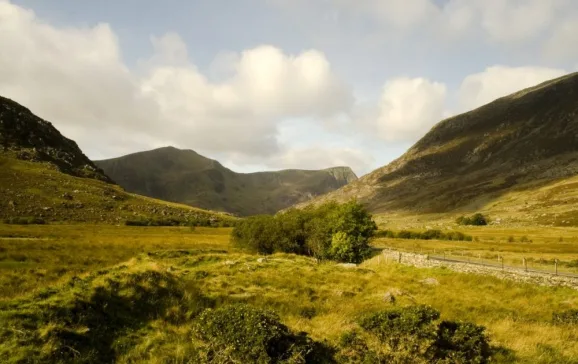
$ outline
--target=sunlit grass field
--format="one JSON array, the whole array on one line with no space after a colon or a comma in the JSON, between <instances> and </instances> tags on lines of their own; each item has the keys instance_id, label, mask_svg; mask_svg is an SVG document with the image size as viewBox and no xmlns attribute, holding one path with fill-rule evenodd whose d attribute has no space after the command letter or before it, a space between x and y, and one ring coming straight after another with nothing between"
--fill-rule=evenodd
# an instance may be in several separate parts
<instances>
[{"instance_id":1,"label":"sunlit grass field","mask_svg":"<svg viewBox=\"0 0 578 364\"><path fill-rule=\"evenodd\" d=\"M352 268L345 268L334 263L317 263L309 258L283 254L272 255L265 259L238 251L229 245L230 228L183 228L65 225L27 226L0 225L0 301L12 307L22 304L32 308L37 297L43 297L53 288L62 295L72 295L73 282L93 274L115 277L118 272L147 271L152 270L175 276L187 289L198 290L220 304L243 302L276 311L284 323L294 330L308 332L315 340L326 340L334 346L339 340L340 335L354 327L357 318L362 314L391 306L383 297L392 291L396 298L395 305L428 304L439 310L444 319L471 321L486 326L494 346L499 348L495 362L548 363L578 363L578 327L553 325L552 313L578 307L578 291L567 288L551 288L520 284L491 277L457 273L444 269L420 269L398 265L393 263ZM190 354L190 324L187 320L171 323L156 319L131 332L123 332L132 344L116 351L116 362L186 363ZM477 252L507 251L514 255L536 248L536 254L567 254L568 259L575 256L571 231L563 234L563 243L553 240L563 232L551 230L542 236L539 230L514 232L475 228L466 232L479 238L477 242L456 242L422 241L422 245L441 249L464 245ZM507 237L512 234L518 237L527 235L534 243L507 243ZM440 285L428 285L421 282L424 278L435 278ZM18 353L25 355L33 346L17 347ZM386 244L414 244L416 241L396 240ZM0 344L0 353L17 349Z\"/></svg>"},{"instance_id":2,"label":"sunlit grass field","mask_svg":"<svg viewBox=\"0 0 578 364\"><path fill-rule=\"evenodd\" d=\"M123 262L139 254L158 250L173 249L228 249L230 228L151 227L133 227L106 225L33 225L25 226L0 224L0 299L32 291L58 280Z\"/></svg>"},{"instance_id":3,"label":"sunlit grass field","mask_svg":"<svg viewBox=\"0 0 578 364\"><path fill-rule=\"evenodd\" d=\"M381 238L374 240L374 246L382 248L392 248L416 253L431 254L452 258L476 261L494 264L501 264L502 258L505 265L523 267L524 258L529 269L531 268L555 272L554 260L558 260L558 272L578 273L578 229L574 228L547 227L519 228L491 226L479 227L465 227L461 226L453 229L474 237L474 241L418 240L394 239ZM418 231L422 229L415 228L409 230Z\"/></svg>"}]
</instances>

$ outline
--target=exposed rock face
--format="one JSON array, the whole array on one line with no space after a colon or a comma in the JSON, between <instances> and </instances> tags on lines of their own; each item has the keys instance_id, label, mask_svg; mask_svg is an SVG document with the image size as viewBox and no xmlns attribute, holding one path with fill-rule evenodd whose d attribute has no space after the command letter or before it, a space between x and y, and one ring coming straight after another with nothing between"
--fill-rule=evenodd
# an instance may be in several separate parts
<instances>
[{"instance_id":1,"label":"exposed rock face","mask_svg":"<svg viewBox=\"0 0 578 364\"><path fill-rule=\"evenodd\" d=\"M208 209L225 211L243 216L256 214L273 213L298 203L335 190L358 179L350 167L336 167L323 170L285 170L273 172L237 173L226 168L217 161L205 157L191 150L181 150L171 147L167 147L149 151L137 153L118 158L94 162L124 188L128 191L148 196Z\"/></svg>"},{"instance_id":2,"label":"exposed rock face","mask_svg":"<svg viewBox=\"0 0 578 364\"><path fill-rule=\"evenodd\" d=\"M11 100L0 96L0 147L3 152L15 154L19 159L51 163L62 172L73 176L97 179L106 182L112 183L111 179L99 168L83 154L75 142L63 136L51 123L36 116L30 110Z\"/></svg>"},{"instance_id":3,"label":"exposed rock face","mask_svg":"<svg viewBox=\"0 0 578 364\"><path fill-rule=\"evenodd\" d=\"M442 213L463 209L480 201L480 205L513 190L531 189L578 174L578 72L499 99L475 110L444 120L437 125L402 156L388 165L378 169L336 191L307 203L319 203L329 200L344 201L354 197L367 204L373 212Z\"/></svg>"}]
</instances>

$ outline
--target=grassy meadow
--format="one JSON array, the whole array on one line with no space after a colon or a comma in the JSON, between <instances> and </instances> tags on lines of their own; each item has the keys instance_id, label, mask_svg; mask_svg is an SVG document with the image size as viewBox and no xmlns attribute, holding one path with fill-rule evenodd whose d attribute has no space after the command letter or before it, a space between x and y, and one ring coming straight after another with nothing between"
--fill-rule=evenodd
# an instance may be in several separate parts
<instances>
[{"instance_id":1,"label":"grassy meadow","mask_svg":"<svg viewBox=\"0 0 578 364\"><path fill-rule=\"evenodd\" d=\"M230 228L210 228L196 227L192 229L188 227L135 227L104 225L0 225L0 299L30 292L62 279L124 262L139 254L158 250L177 249L228 249Z\"/></svg>"},{"instance_id":2,"label":"grassy meadow","mask_svg":"<svg viewBox=\"0 0 578 364\"><path fill-rule=\"evenodd\" d=\"M518 228L494 226L476 227L465 227L461 226L453 229L474 237L474 241L418 240L394 239L381 238L374 241L374 246L382 248L392 248L406 251L439 255L461 259L497 264L503 259L505 265L522 267L524 257L529 269L534 268L549 271L554 271L554 261L558 259L558 272L578 273L578 228L542 227L528 227ZM420 231L419 227L409 230Z\"/></svg>"},{"instance_id":3,"label":"grassy meadow","mask_svg":"<svg viewBox=\"0 0 578 364\"><path fill-rule=\"evenodd\" d=\"M241 302L275 311L291 330L307 332L314 340L322 341L331 347L337 346L342 334L356 327L356 321L362 314L393 306L428 304L439 310L443 319L469 321L486 327L495 351L494 362L547 363L578 363L578 326L552 324L553 313L578 307L578 292L567 288L551 288L520 284L489 277L456 273L445 269L419 269L395 264L363 265L357 268L346 268L335 263L316 263L312 258L277 253L264 259L232 249L229 243L230 228L131 227L103 225L48 225L30 226L0 225L0 325L5 331L0 336L6 339L0 346L0 362L22 362L28 357L37 357L60 350L75 343L71 361L84 362L113 360L120 363L184 363L201 361L193 345L191 315L208 301L212 307ZM76 305L82 296L90 303L106 289L115 292L110 286L135 295L132 288L122 289L124 283L152 290L155 283L167 290L176 285L186 293L176 301L168 301L164 316L118 317L118 323L129 320L131 324L119 327L110 324L104 329L94 327L95 321L62 324L61 309ZM527 245L541 254L576 254L571 240L573 232L549 231L542 235L539 230L518 232L473 228L467 232L480 238L478 242L421 241L424 247L455 248L455 244L488 253L497 248L519 255L515 244L502 242L504 236L525 234L535 242ZM106 298L115 311L124 312L129 304L118 297ZM60 340L63 330L83 339ZM113 337L114 342L93 338L91 332ZM416 244L416 241L388 241L387 245ZM440 285L428 285L420 282L427 278L435 278ZM92 349L82 350L82 340L89 340ZM395 296L394 304L383 299L388 292ZM562 234L565 242L552 241L554 237ZM130 296L130 302L140 302L141 296ZM155 291L147 291L147 297L157 297Z\"/></svg>"}]
</instances>

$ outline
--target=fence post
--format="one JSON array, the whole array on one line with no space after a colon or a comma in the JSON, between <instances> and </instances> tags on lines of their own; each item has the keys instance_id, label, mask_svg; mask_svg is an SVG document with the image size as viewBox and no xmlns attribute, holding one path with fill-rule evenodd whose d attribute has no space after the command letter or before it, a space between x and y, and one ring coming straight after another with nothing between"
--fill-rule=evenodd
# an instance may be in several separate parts
<instances>
[{"instance_id":1,"label":"fence post","mask_svg":"<svg viewBox=\"0 0 578 364\"><path fill-rule=\"evenodd\" d=\"M402 257L402 256L401 252L397 253L399 254L398 259L398 263L401 263Z\"/></svg>"},{"instance_id":2,"label":"fence post","mask_svg":"<svg viewBox=\"0 0 578 364\"><path fill-rule=\"evenodd\" d=\"M555 259L555 275L558 275L558 259Z\"/></svg>"}]
</instances>

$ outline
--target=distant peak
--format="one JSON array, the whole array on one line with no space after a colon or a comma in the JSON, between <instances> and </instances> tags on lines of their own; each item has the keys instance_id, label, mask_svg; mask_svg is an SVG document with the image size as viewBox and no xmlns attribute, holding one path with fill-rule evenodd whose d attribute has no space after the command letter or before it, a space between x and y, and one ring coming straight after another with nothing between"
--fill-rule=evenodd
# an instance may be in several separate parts
<instances>
[{"instance_id":1,"label":"distant peak","mask_svg":"<svg viewBox=\"0 0 578 364\"><path fill-rule=\"evenodd\" d=\"M325 169L325 170L337 179L344 180L348 183L352 182L358 179L357 175L356 175L350 167L346 166L335 166L337 167L333 167Z\"/></svg>"}]
</instances>

